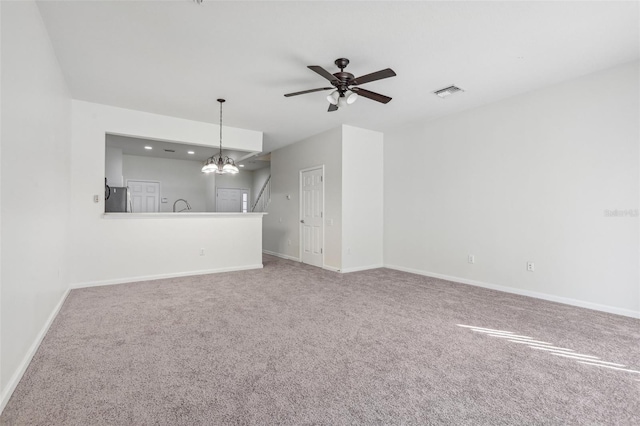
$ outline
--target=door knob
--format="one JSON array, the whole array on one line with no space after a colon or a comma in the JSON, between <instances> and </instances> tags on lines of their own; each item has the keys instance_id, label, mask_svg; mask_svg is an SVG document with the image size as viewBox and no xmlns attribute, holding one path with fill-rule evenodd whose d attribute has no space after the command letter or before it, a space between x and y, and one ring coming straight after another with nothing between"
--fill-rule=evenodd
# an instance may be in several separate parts
<instances>
[{"instance_id":1,"label":"door knob","mask_svg":"<svg viewBox=\"0 0 640 426\"><path fill-rule=\"evenodd\" d=\"M305 223L304 220L300 220L301 223Z\"/></svg>"}]
</instances>

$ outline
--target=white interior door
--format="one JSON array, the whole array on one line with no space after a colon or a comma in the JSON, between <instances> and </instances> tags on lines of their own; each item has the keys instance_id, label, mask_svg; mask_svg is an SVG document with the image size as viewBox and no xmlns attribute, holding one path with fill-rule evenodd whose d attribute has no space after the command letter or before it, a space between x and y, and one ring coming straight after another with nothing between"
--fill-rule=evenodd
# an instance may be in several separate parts
<instances>
[{"instance_id":1,"label":"white interior door","mask_svg":"<svg viewBox=\"0 0 640 426\"><path fill-rule=\"evenodd\" d=\"M248 199L249 193L247 189L229 188L217 188L216 207L216 212L247 212L248 206Z\"/></svg>"},{"instance_id":2,"label":"white interior door","mask_svg":"<svg viewBox=\"0 0 640 426\"><path fill-rule=\"evenodd\" d=\"M301 262L320 267L324 267L323 256L324 237L323 226L324 193L323 172L322 167L317 169L301 171L300 178L301 198L301 212L300 216L301 228Z\"/></svg>"},{"instance_id":3,"label":"white interior door","mask_svg":"<svg viewBox=\"0 0 640 426\"><path fill-rule=\"evenodd\" d=\"M160 190L160 182L147 181L127 180L127 185L129 188L131 199L131 208L133 213L159 212Z\"/></svg>"}]
</instances>

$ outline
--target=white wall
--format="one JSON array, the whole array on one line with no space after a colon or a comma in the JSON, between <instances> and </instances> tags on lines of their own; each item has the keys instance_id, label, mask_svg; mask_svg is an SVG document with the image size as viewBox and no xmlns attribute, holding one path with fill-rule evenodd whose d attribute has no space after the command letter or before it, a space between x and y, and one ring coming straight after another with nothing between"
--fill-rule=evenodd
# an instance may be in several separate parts
<instances>
[{"instance_id":1,"label":"white wall","mask_svg":"<svg viewBox=\"0 0 640 426\"><path fill-rule=\"evenodd\" d=\"M101 219L100 225L86 229L87 237L79 241L84 244L86 255L80 258L79 251L74 251L74 261L72 287L78 287L136 281L169 277L258 268L262 268L262 248L261 216L253 214L238 214L232 217L222 215L214 217L153 213L157 218L137 218L133 215L122 214ZM90 244L89 239L98 237L102 239L100 244ZM233 241L232 245L221 245L217 243L225 239ZM200 256L200 249L205 249L205 254Z\"/></svg>"},{"instance_id":2,"label":"white wall","mask_svg":"<svg viewBox=\"0 0 640 426\"><path fill-rule=\"evenodd\" d=\"M179 199L186 199L192 207L192 212L203 212L216 210L208 210L206 205L207 197L207 180L216 180L215 175L202 173L202 162L198 161L172 159L130 155L123 155L123 172L125 186L128 180L147 180L160 182L160 198L167 198L167 203L160 203L160 212L173 212L173 202ZM181 209L185 207L184 203L180 202L177 208Z\"/></svg>"},{"instance_id":3,"label":"white wall","mask_svg":"<svg viewBox=\"0 0 640 426\"><path fill-rule=\"evenodd\" d=\"M205 182L206 186L205 191L205 205L206 211L211 212L216 212L216 173L208 173Z\"/></svg>"},{"instance_id":4,"label":"white wall","mask_svg":"<svg viewBox=\"0 0 640 426\"><path fill-rule=\"evenodd\" d=\"M252 194L252 189L254 177L253 176L253 171L246 171L240 168L240 172L234 175L230 174L220 175L216 176L216 188L228 188L247 189L249 192L249 200L251 200Z\"/></svg>"},{"instance_id":5,"label":"white wall","mask_svg":"<svg viewBox=\"0 0 640 426\"><path fill-rule=\"evenodd\" d=\"M4 396L4 387L2 384L2 273L1 275L2 267L2 244L0 243L0 415L6 403ZM2 176L2 144L3 130L2 123L3 115L1 112L1 106L4 101L2 90L2 83L0 80L0 242L2 241ZM0 3L0 77L2 74L2 53L1 55L2 47L2 6Z\"/></svg>"},{"instance_id":6,"label":"white wall","mask_svg":"<svg viewBox=\"0 0 640 426\"><path fill-rule=\"evenodd\" d=\"M158 139L201 145L212 141L211 135L216 135L217 125L180 119L73 100L72 105L71 211L70 284L74 286L171 275L261 266L261 234L259 226L262 219L231 219L192 217L112 220L103 218L104 206L103 195L106 133L118 134L147 139ZM261 151L261 132L224 128L226 133L234 144L228 149L253 150ZM215 245L214 241L227 234L232 235L237 243L232 249ZM94 203L92 197L100 194L100 203ZM199 256L200 248L205 248L205 256Z\"/></svg>"},{"instance_id":7,"label":"white wall","mask_svg":"<svg viewBox=\"0 0 640 426\"><path fill-rule=\"evenodd\" d=\"M630 315L639 315L639 217L605 217L604 210L639 209L639 149L638 62L600 72L435 121L413 123L385 133L384 225L385 265L485 285L501 286L507 290ZM535 262L535 272L526 272L527 261ZM476 255L476 264L467 263L468 254Z\"/></svg>"},{"instance_id":8,"label":"white wall","mask_svg":"<svg viewBox=\"0 0 640 426\"><path fill-rule=\"evenodd\" d=\"M375 268L383 265L383 133L344 125L342 129L342 272Z\"/></svg>"},{"instance_id":9,"label":"white wall","mask_svg":"<svg viewBox=\"0 0 640 426\"><path fill-rule=\"evenodd\" d=\"M272 152L271 157L271 203L268 208L269 215L264 218L264 250L299 261L299 211L300 207L299 192L299 170L321 165L325 165L325 201L324 222L325 231L324 260L326 268L346 272L383 267L383 174L381 168L383 161L383 133L344 125ZM260 181L264 182L269 174L262 172ZM291 196L291 200L286 199L287 194Z\"/></svg>"},{"instance_id":10,"label":"white wall","mask_svg":"<svg viewBox=\"0 0 640 426\"><path fill-rule=\"evenodd\" d=\"M326 267L340 270L342 261L342 147L341 127L339 127L271 152L271 203L269 207L269 214L264 218L263 236L263 246L266 251L299 260L299 240L300 234L299 211L299 173L301 169L325 165L325 209L324 213L325 224L324 262ZM333 226L328 225L328 221L333 221ZM291 196L290 200L285 199L287 195Z\"/></svg>"},{"instance_id":11,"label":"white wall","mask_svg":"<svg viewBox=\"0 0 640 426\"><path fill-rule=\"evenodd\" d=\"M251 197L251 205L255 204L260 193L265 183L269 177L271 173L271 167L269 166L261 169L255 170L253 172L252 192Z\"/></svg>"},{"instance_id":12,"label":"white wall","mask_svg":"<svg viewBox=\"0 0 640 426\"><path fill-rule=\"evenodd\" d=\"M68 274L66 263L69 201L70 147L70 96L36 5L32 2L1 2L2 97L1 128L2 154L0 169L2 186L1 223L1 319L0 410L2 409L25 368L52 314L67 290ZM36 164L46 163L46 167L40 171Z\"/></svg>"},{"instance_id":13,"label":"white wall","mask_svg":"<svg viewBox=\"0 0 640 426\"><path fill-rule=\"evenodd\" d=\"M125 186L123 178L123 152L121 148L106 146L105 172L105 176L107 180L107 184L110 186L119 187Z\"/></svg>"},{"instance_id":14,"label":"white wall","mask_svg":"<svg viewBox=\"0 0 640 426\"><path fill-rule=\"evenodd\" d=\"M4 387L2 384L2 309L2 273L1 275L2 267L2 244L0 243L0 415L6 403L4 396ZM3 130L2 123L3 115L1 112L1 106L4 101L2 90L2 83L0 80L0 242L2 241L2 176L2 144ZM2 56L1 52L2 50L2 6L0 3L0 77L3 73Z\"/></svg>"}]
</instances>

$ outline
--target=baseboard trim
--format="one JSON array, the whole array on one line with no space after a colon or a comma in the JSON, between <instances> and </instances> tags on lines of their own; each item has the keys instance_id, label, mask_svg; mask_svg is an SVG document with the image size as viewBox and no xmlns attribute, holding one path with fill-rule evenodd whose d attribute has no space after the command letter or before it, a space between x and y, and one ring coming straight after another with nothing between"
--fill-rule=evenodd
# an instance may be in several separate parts
<instances>
[{"instance_id":1,"label":"baseboard trim","mask_svg":"<svg viewBox=\"0 0 640 426\"><path fill-rule=\"evenodd\" d=\"M265 254L274 256L289 260L295 261L299 262L300 260L299 258L280 253L274 252L268 250L264 250L263 248L262 252Z\"/></svg>"},{"instance_id":2,"label":"baseboard trim","mask_svg":"<svg viewBox=\"0 0 640 426\"><path fill-rule=\"evenodd\" d=\"M72 284L70 289L76 289L92 287L112 285L137 282L190 276L211 274L216 273L240 271L246 270L259 269L263 268L263 264L258 264L233 267L218 268L205 270L190 271L184 272L133 277L122 278L107 280L89 282Z\"/></svg>"},{"instance_id":3,"label":"baseboard trim","mask_svg":"<svg viewBox=\"0 0 640 426\"><path fill-rule=\"evenodd\" d=\"M33 357L37 351L41 343L64 303L71 289L67 289L63 294L60 300L51 313L21 362L19 366L10 379L6 387L2 392L0 399L0 413L1 415L12 395L27 369Z\"/></svg>"},{"instance_id":4,"label":"baseboard trim","mask_svg":"<svg viewBox=\"0 0 640 426\"><path fill-rule=\"evenodd\" d=\"M575 299L558 296L537 292L499 285L458 277L441 274L395 265L387 264L383 266L387 268L440 279L504 292L541 299L573 306L640 319L640 311L636 311L583 301Z\"/></svg>"},{"instance_id":5,"label":"baseboard trim","mask_svg":"<svg viewBox=\"0 0 640 426\"><path fill-rule=\"evenodd\" d=\"M264 250L261 251L265 254L270 255L288 260L297 261L295 262L300 262L299 258L280 253L274 252L267 250L262 249ZM341 272L339 268L332 267L332 266L325 265L321 267L323 269L335 272Z\"/></svg>"},{"instance_id":6,"label":"baseboard trim","mask_svg":"<svg viewBox=\"0 0 640 426\"><path fill-rule=\"evenodd\" d=\"M357 272L360 271L375 269L384 267L384 265L382 264L373 264L375 265L370 265L358 267L348 268L344 268L340 271L343 273Z\"/></svg>"},{"instance_id":7,"label":"baseboard trim","mask_svg":"<svg viewBox=\"0 0 640 426\"><path fill-rule=\"evenodd\" d=\"M338 268L337 268L327 265L325 265L321 268L327 270L334 272L343 272Z\"/></svg>"}]
</instances>

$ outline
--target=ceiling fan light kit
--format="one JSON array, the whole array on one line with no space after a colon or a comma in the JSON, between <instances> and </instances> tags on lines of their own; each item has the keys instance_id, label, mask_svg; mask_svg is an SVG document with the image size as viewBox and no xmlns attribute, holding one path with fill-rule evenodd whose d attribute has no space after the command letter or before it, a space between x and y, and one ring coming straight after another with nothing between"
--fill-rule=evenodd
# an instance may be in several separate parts
<instances>
[{"instance_id":1,"label":"ceiling fan light kit","mask_svg":"<svg viewBox=\"0 0 640 426\"><path fill-rule=\"evenodd\" d=\"M340 94L337 105L339 108L347 106L347 103L346 98L344 94Z\"/></svg>"},{"instance_id":2,"label":"ceiling fan light kit","mask_svg":"<svg viewBox=\"0 0 640 426\"><path fill-rule=\"evenodd\" d=\"M389 68L359 77L355 78L353 74L343 71L350 62L345 58L339 58L334 62L339 69L340 67L340 72L332 74L320 66L312 65L307 67L329 81L333 87L328 87L313 89L286 94L283 96L288 97L320 91L329 90L335 90L326 98L330 105L328 111L331 112L354 103L359 96L361 96L385 104L389 102L393 98L363 89L357 86L370 82L396 76L395 72Z\"/></svg>"},{"instance_id":3,"label":"ceiling fan light kit","mask_svg":"<svg viewBox=\"0 0 640 426\"><path fill-rule=\"evenodd\" d=\"M358 96L358 94L350 91L345 93L346 97L347 104L352 104L357 100Z\"/></svg>"},{"instance_id":4,"label":"ceiling fan light kit","mask_svg":"<svg viewBox=\"0 0 640 426\"><path fill-rule=\"evenodd\" d=\"M333 105L337 105L338 103L338 99L340 95L338 91L336 90L329 95L327 97L328 102Z\"/></svg>"},{"instance_id":5,"label":"ceiling fan light kit","mask_svg":"<svg viewBox=\"0 0 640 426\"><path fill-rule=\"evenodd\" d=\"M235 174L239 172L239 168L235 164L234 160L227 156L223 157L222 142L222 105L225 101L225 99L216 99L220 104L220 122L219 126L220 130L220 138L219 143L220 148L219 153L208 158L201 170L204 173L229 174Z\"/></svg>"}]
</instances>

